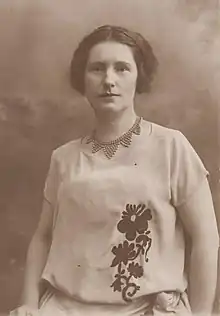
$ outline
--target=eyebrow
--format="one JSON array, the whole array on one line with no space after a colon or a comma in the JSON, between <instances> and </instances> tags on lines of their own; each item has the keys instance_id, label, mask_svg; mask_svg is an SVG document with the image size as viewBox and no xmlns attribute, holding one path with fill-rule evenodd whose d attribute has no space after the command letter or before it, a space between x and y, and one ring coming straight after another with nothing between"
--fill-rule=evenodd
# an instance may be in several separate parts
<instances>
[{"instance_id":1,"label":"eyebrow","mask_svg":"<svg viewBox=\"0 0 220 316\"><path fill-rule=\"evenodd\" d=\"M92 62L88 61L88 65L102 65L106 63L99 61L94 61Z\"/></svg>"},{"instance_id":2,"label":"eyebrow","mask_svg":"<svg viewBox=\"0 0 220 316\"><path fill-rule=\"evenodd\" d=\"M128 62L124 61L117 61L116 64L122 64L127 66L131 66L132 65Z\"/></svg>"},{"instance_id":3,"label":"eyebrow","mask_svg":"<svg viewBox=\"0 0 220 316\"><path fill-rule=\"evenodd\" d=\"M88 60L88 64L89 66L94 65L106 65L106 62L104 61L95 61L89 62ZM115 64L120 64L125 65L129 67L131 66L131 63L124 61L123 61L118 60L113 63Z\"/></svg>"}]
</instances>

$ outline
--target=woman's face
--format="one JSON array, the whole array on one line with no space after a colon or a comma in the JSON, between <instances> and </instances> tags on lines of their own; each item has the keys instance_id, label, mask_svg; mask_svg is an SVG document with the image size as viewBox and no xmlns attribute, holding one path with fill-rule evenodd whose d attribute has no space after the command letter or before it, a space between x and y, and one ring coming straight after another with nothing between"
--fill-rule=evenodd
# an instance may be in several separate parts
<instances>
[{"instance_id":1,"label":"woman's face","mask_svg":"<svg viewBox=\"0 0 220 316\"><path fill-rule=\"evenodd\" d=\"M138 73L136 63L134 59L132 51L130 47L124 44L108 41L110 42L102 42L92 47L89 55L85 72L85 95L95 111L96 112L110 111L117 112L124 111L125 109L133 107L133 103L136 89L136 85Z\"/></svg>"}]
</instances>

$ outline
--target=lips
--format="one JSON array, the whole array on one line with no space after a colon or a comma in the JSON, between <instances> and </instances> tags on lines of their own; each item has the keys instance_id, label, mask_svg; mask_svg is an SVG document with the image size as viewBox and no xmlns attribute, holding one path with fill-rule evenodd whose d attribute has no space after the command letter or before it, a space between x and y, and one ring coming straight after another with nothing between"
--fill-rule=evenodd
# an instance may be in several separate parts
<instances>
[{"instance_id":1,"label":"lips","mask_svg":"<svg viewBox=\"0 0 220 316\"><path fill-rule=\"evenodd\" d=\"M119 94L111 93L104 93L100 95L101 98L110 97L119 96Z\"/></svg>"}]
</instances>

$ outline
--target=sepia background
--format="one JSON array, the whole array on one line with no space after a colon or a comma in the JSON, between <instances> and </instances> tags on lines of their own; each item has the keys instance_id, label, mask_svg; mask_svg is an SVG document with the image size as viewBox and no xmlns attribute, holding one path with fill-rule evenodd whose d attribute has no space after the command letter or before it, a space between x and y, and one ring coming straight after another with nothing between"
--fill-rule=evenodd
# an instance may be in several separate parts
<instances>
[{"instance_id":1,"label":"sepia background","mask_svg":"<svg viewBox=\"0 0 220 316\"><path fill-rule=\"evenodd\" d=\"M89 106L81 96L70 89L68 80L70 59L77 44L85 34L101 24L110 24L123 25L141 33L150 41L159 60L159 67L151 93L137 98L136 103L137 112L148 120L181 130L188 138L199 154L210 173L209 178L214 200L217 218L220 226L219 170L219 136L220 127L218 120L220 93L219 85L220 75L220 29L218 19L218 0L65 0L58 2L51 0L0 0L0 7L0 147L0 314L14 308L18 303L22 282L26 250L37 223L41 209L43 187L52 149L71 139L78 137L92 128L93 114Z\"/></svg>"}]
</instances>

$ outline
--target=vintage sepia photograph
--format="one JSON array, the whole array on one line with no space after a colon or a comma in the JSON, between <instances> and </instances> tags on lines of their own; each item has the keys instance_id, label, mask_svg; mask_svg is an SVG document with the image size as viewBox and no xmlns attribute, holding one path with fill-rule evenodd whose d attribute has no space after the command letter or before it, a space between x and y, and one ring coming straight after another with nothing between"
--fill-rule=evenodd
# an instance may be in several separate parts
<instances>
[{"instance_id":1,"label":"vintage sepia photograph","mask_svg":"<svg viewBox=\"0 0 220 316\"><path fill-rule=\"evenodd\" d=\"M216 0L68 0L61 1L43 0L1 0L0 7L0 185L0 316L205 316L220 315L220 258L219 253L220 205L220 2Z\"/></svg>"}]
</instances>

